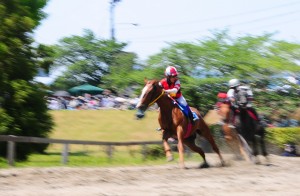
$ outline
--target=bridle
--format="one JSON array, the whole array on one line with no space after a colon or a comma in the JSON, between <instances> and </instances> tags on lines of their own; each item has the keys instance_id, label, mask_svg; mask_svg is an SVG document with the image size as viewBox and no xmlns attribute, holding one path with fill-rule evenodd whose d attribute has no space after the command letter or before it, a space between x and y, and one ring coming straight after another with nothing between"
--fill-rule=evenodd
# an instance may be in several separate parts
<instances>
[{"instance_id":1,"label":"bridle","mask_svg":"<svg viewBox=\"0 0 300 196\"><path fill-rule=\"evenodd\" d=\"M161 94L151 102L148 106L150 106L154 104L164 93L165 92L164 89L163 89Z\"/></svg>"}]
</instances>

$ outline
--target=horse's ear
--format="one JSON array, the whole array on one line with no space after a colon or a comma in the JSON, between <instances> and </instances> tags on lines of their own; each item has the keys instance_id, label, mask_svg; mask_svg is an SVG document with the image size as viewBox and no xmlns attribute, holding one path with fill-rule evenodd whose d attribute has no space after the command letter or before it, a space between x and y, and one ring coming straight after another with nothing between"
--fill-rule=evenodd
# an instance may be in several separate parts
<instances>
[{"instance_id":1,"label":"horse's ear","mask_svg":"<svg viewBox=\"0 0 300 196\"><path fill-rule=\"evenodd\" d=\"M148 80L145 76L144 81L144 83L147 84Z\"/></svg>"}]
</instances>

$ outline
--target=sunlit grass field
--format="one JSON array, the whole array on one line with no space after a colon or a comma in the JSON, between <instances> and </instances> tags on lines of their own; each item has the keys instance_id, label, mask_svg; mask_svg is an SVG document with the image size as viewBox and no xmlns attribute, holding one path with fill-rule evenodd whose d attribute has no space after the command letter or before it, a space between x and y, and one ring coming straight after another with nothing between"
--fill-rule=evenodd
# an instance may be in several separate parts
<instances>
[{"instance_id":1,"label":"sunlit grass field","mask_svg":"<svg viewBox=\"0 0 300 196\"><path fill-rule=\"evenodd\" d=\"M100 141L126 142L131 141L161 141L161 133L155 130L159 127L157 119L158 111L147 111L144 119L138 121L135 117L135 111L131 110L61 110L59 111L50 111L55 124L49 138L58 139L77 140ZM164 157L148 157L145 159L142 154L142 146L114 146L112 158L109 158L106 146L78 145L72 144L69 148L68 166L109 166L163 164L166 162ZM16 167L39 167L62 166L62 154L63 145L59 144L50 144L46 151L46 154L32 154L27 161L14 163ZM0 167L8 167L5 159L0 159ZM156 148L155 145L149 145L147 149Z\"/></svg>"},{"instance_id":2,"label":"sunlit grass field","mask_svg":"<svg viewBox=\"0 0 300 196\"><path fill-rule=\"evenodd\" d=\"M145 119L140 120L136 120L134 110L62 110L60 111L52 111L50 112L53 117L55 123L55 127L49 137L57 139L85 140L102 141L116 141L120 142L127 141L156 141L161 138L159 133L155 129L159 126L157 121L158 111L147 111Z\"/></svg>"}]
</instances>

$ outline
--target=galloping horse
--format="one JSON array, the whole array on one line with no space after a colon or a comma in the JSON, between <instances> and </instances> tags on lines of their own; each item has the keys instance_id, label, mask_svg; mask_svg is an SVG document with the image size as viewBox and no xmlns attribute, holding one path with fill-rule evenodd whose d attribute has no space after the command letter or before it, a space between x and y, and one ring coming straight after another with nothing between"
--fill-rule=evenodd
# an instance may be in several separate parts
<instances>
[{"instance_id":1,"label":"galloping horse","mask_svg":"<svg viewBox=\"0 0 300 196\"><path fill-rule=\"evenodd\" d=\"M142 119L147 108L156 102L160 108L158 120L162 130L163 136L162 135L164 149L167 157L168 158L172 157L171 149L168 143L168 138L176 138L178 141L179 163L181 168L186 168L184 162L184 144L194 151L198 153L202 156L204 163L199 167L209 167L206 160L204 151L199 147L195 144L196 134L200 135L207 139L211 145L214 151L218 154L221 161L222 165L225 163L213 138L210 132L209 128L202 118L199 111L191 107L191 110L197 114L199 118L193 125L189 122L188 118L186 118L179 108L168 96L164 91L157 80L151 80L147 81L145 87L143 88L139 103L137 105L137 110L136 116Z\"/></svg>"},{"instance_id":2,"label":"galloping horse","mask_svg":"<svg viewBox=\"0 0 300 196\"><path fill-rule=\"evenodd\" d=\"M248 148L245 147L247 147L247 143L245 144L235 128L231 126L229 126L230 112L230 105L227 103L218 102L217 105L217 112L221 117L223 121L222 130L224 134L224 137L228 145L236 156L239 157L239 154L243 155L244 159L245 159L248 161L250 161L250 157L249 155L250 153Z\"/></svg>"},{"instance_id":3,"label":"galloping horse","mask_svg":"<svg viewBox=\"0 0 300 196\"><path fill-rule=\"evenodd\" d=\"M240 129L239 131L241 134L246 140L248 142L253 145L252 146L253 154L256 158L255 162L259 164L259 161L257 157L258 153L257 142L257 137L255 136L259 136L259 140L261 149L261 154L267 158L268 153L267 153L264 139L265 135L265 131L264 127L260 124L257 118L252 111L249 110L245 107L241 106L239 107L240 125Z\"/></svg>"},{"instance_id":4,"label":"galloping horse","mask_svg":"<svg viewBox=\"0 0 300 196\"><path fill-rule=\"evenodd\" d=\"M266 157L268 154L266 150L264 138L265 134L265 129L260 124L257 118L252 111L251 111L244 106L240 105L236 112L230 109L230 105L228 103L224 103L220 105L220 110L219 114L223 117L225 123L222 127L225 138L227 142L234 152L238 149L235 148L239 147L240 152L246 160L252 159L253 154L256 158L255 162L259 164L259 160L257 158L258 153L256 136L259 136L260 139L261 153ZM235 128L229 127L230 120L235 126ZM249 149L247 142L252 143L252 149Z\"/></svg>"}]
</instances>

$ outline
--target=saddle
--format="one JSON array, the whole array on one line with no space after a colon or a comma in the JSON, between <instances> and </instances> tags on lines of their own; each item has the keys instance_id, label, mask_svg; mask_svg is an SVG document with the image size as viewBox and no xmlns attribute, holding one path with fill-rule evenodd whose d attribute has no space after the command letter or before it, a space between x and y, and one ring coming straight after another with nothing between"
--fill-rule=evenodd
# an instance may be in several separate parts
<instances>
[{"instance_id":1,"label":"saddle","mask_svg":"<svg viewBox=\"0 0 300 196\"><path fill-rule=\"evenodd\" d=\"M240 110L238 107L237 109L231 110L232 115L231 113L230 117L229 122L233 122L231 123L234 124L236 126L240 125L238 124L242 122L238 121L241 119L237 118L239 116ZM255 121L259 122L259 120L257 116L248 108L244 108L250 117Z\"/></svg>"},{"instance_id":2,"label":"saddle","mask_svg":"<svg viewBox=\"0 0 300 196\"><path fill-rule=\"evenodd\" d=\"M173 103L173 104L177 105L180 110L181 110L185 117L189 118L188 112L186 108L184 106L180 105L181 104L177 102L173 97L169 96L168 96L171 100ZM193 115L194 118L198 118L197 114L195 112L191 111Z\"/></svg>"},{"instance_id":3,"label":"saddle","mask_svg":"<svg viewBox=\"0 0 300 196\"><path fill-rule=\"evenodd\" d=\"M171 100L173 103L174 104L178 106L178 107L182 112L187 119L189 119L189 117L187 109L179 104L173 97L169 96L168 96ZM190 121L187 126L187 131L184 136L184 138L188 138L192 136L192 124ZM197 119L198 118L197 114L195 112L191 111L193 115L194 119L197 115Z\"/></svg>"}]
</instances>

